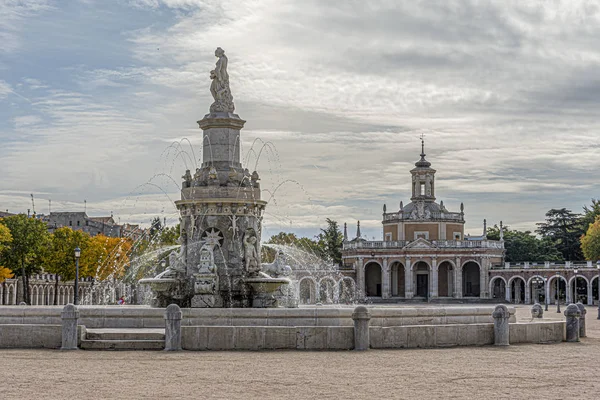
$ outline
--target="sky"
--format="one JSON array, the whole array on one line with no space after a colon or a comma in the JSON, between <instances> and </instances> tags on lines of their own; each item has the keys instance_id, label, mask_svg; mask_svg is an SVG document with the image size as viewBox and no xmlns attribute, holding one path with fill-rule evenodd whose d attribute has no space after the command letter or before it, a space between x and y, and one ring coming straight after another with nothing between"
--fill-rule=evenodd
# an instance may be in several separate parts
<instances>
[{"instance_id":1,"label":"sky","mask_svg":"<svg viewBox=\"0 0 600 400\"><path fill-rule=\"evenodd\" d=\"M600 46L600 1L444 1L127 0L0 0L0 211L25 212L32 207L30 194L34 195L36 213L85 210L92 216L113 214L121 222L148 224L155 215L176 224L180 179L187 168L194 170L202 158L202 133L196 122L207 113L211 101L209 71L214 67L216 46L225 50L236 111L247 122L242 132L242 150L245 166L260 173L264 199L268 200L263 237L286 231L311 237L331 218L347 226L352 238L359 219L364 237L381 240L382 204L391 212L410 201L410 171L420 154L420 135L424 135L427 158L436 170L436 195L451 212L465 206L466 232L480 235L484 217L490 226L501 221L512 228L533 230L549 208L567 208L577 212L600 195Z\"/></svg>"}]
</instances>

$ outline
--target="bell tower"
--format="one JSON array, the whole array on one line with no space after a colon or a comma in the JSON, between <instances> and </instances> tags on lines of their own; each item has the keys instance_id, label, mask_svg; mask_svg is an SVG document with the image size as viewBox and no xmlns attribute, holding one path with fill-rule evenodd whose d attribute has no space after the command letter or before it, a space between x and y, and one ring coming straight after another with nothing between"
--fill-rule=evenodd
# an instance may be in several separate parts
<instances>
[{"instance_id":1,"label":"bell tower","mask_svg":"<svg viewBox=\"0 0 600 400\"><path fill-rule=\"evenodd\" d=\"M419 161L415 163L416 168L412 169L410 172L412 176L412 194L411 201L426 201L431 202L435 201L435 176L436 170L431 167L431 163L425 159L424 144L424 139L421 137L422 150L420 156L421 157Z\"/></svg>"}]
</instances>

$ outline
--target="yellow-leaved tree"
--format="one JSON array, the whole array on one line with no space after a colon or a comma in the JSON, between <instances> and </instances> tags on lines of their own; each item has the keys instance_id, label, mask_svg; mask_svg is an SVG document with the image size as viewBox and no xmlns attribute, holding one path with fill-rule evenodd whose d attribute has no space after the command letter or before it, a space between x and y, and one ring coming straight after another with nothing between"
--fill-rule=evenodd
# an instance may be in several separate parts
<instances>
[{"instance_id":1,"label":"yellow-leaved tree","mask_svg":"<svg viewBox=\"0 0 600 400\"><path fill-rule=\"evenodd\" d=\"M581 237L581 248L585 256L586 260L596 261L600 261L600 216L596 217L596 218L594 223L590 224L588 229L586 233Z\"/></svg>"},{"instance_id":2,"label":"yellow-leaved tree","mask_svg":"<svg viewBox=\"0 0 600 400\"><path fill-rule=\"evenodd\" d=\"M130 256L132 248L132 241L128 238L119 238L107 237L103 235L97 235L91 239L91 247L95 249L102 256L98 259L96 254L94 258L98 260L95 271L95 278L101 281L110 278L118 279L124 276L125 272L129 265L130 261Z\"/></svg>"},{"instance_id":3,"label":"yellow-leaved tree","mask_svg":"<svg viewBox=\"0 0 600 400\"><path fill-rule=\"evenodd\" d=\"M0 223L0 256L8 243L12 242L12 236L9 229L4 225ZM1 266L2 261L0 258L0 283L4 283L6 279L10 279L14 277L13 272L8 268Z\"/></svg>"}]
</instances>

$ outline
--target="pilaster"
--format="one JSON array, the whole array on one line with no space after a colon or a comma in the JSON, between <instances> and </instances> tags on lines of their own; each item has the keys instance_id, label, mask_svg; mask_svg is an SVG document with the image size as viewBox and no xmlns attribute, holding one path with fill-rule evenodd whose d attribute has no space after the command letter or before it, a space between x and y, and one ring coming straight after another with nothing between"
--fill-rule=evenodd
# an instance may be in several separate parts
<instances>
[{"instance_id":1,"label":"pilaster","mask_svg":"<svg viewBox=\"0 0 600 400\"><path fill-rule=\"evenodd\" d=\"M405 299L409 299L413 297L413 285L412 272L411 259L410 257L406 257L405 270Z\"/></svg>"},{"instance_id":2,"label":"pilaster","mask_svg":"<svg viewBox=\"0 0 600 400\"><path fill-rule=\"evenodd\" d=\"M438 296L439 285L438 272L437 257L434 256L432 259L432 283L431 298L437 298Z\"/></svg>"}]
</instances>

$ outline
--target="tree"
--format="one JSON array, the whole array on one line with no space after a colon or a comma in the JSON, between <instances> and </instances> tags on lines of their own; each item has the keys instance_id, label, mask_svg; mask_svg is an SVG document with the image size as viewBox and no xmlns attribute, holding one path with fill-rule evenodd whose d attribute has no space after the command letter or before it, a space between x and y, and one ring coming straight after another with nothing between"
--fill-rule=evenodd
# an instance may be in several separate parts
<instances>
[{"instance_id":1,"label":"tree","mask_svg":"<svg viewBox=\"0 0 600 400\"><path fill-rule=\"evenodd\" d=\"M95 259L99 260L96 262L95 275L96 279L101 281L110 278L120 278L124 276L126 270L129 266L133 244L130 238L120 238L108 237L99 235L92 238L92 247L102 249L101 257L97 258L97 255L92 256L91 263Z\"/></svg>"},{"instance_id":2,"label":"tree","mask_svg":"<svg viewBox=\"0 0 600 400\"><path fill-rule=\"evenodd\" d=\"M592 199L592 203L590 207L586 206L583 207L584 212L582 216L581 221L582 228L585 233L589 227L589 226L595 222L597 217L600 216L600 200Z\"/></svg>"},{"instance_id":3,"label":"tree","mask_svg":"<svg viewBox=\"0 0 600 400\"><path fill-rule=\"evenodd\" d=\"M580 238L584 232L582 226L580 215L573 213L565 208L560 209L551 209L546 214L546 222L537 224L539 228L535 231L540 234L543 238L548 238L561 253L564 259L570 261L583 259L580 243Z\"/></svg>"},{"instance_id":4,"label":"tree","mask_svg":"<svg viewBox=\"0 0 600 400\"><path fill-rule=\"evenodd\" d=\"M504 227L504 245L506 250L505 257L505 261L509 262L530 261L558 261L562 260L562 255L556 248L550 239L546 238L539 239L529 231L523 231L511 230L507 227ZM487 229L487 237L491 240L499 240L500 238L498 225Z\"/></svg>"},{"instance_id":5,"label":"tree","mask_svg":"<svg viewBox=\"0 0 600 400\"><path fill-rule=\"evenodd\" d=\"M160 218L158 217L154 217L151 223L150 230L150 238L153 239L157 236L156 235L160 233L162 229L162 223Z\"/></svg>"},{"instance_id":6,"label":"tree","mask_svg":"<svg viewBox=\"0 0 600 400\"><path fill-rule=\"evenodd\" d=\"M321 233L317 237L318 243L323 251L335 264L340 265L342 262L342 252L341 254L343 237L337 222L329 218L326 219L327 224L327 228L321 229Z\"/></svg>"},{"instance_id":7,"label":"tree","mask_svg":"<svg viewBox=\"0 0 600 400\"><path fill-rule=\"evenodd\" d=\"M62 227L57 229L50 236L47 249L44 255L44 269L49 272L55 275L54 304L57 304L59 276L65 281L74 280L76 273L76 267L74 255L75 248L79 247L81 251L81 255L79 273L79 277L84 277L89 276L91 272L88 263L84 262L89 253L90 235L81 231L75 231L68 227Z\"/></svg>"},{"instance_id":8,"label":"tree","mask_svg":"<svg viewBox=\"0 0 600 400\"><path fill-rule=\"evenodd\" d=\"M586 234L582 236L581 241L581 247L586 260L596 261L600 260L600 216L598 216L593 224L591 224L587 230Z\"/></svg>"},{"instance_id":9,"label":"tree","mask_svg":"<svg viewBox=\"0 0 600 400\"><path fill-rule=\"evenodd\" d=\"M4 225L0 224L0 255L2 252L12 240L12 236L9 229ZM14 275L11 270L0 265L0 282L4 284L6 279L11 279Z\"/></svg>"},{"instance_id":10,"label":"tree","mask_svg":"<svg viewBox=\"0 0 600 400\"><path fill-rule=\"evenodd\" d=\"M326 256L323 247L315 240L309 238L303 237L298 238L295 234L291 233L281 232L276 235L274 235L265 243L268 244L282 245L293 246L310 253L320 258L324 258ZM264 262L273 262L275 257L276 251L264 245L261 250L261 260Z\"/></svg>"},{"instance_id":11,"label":"tree","mask_svg":"<svg viewBox=\"0 0 600 400\"><path fill-rule=\"evenodd\" d=\"M3 218L1 223L9 229L13 240L5 248L0 255L3 265L20 275L23 280L23 301L30 305L29 278L32 273L39 272L42 258L46 250L49 237L47 230L47 226L43 221L20 214Z\"/></svg>"},{"instance_id":12,"label":"tree","mask_svg":"<svg viewBox=\"0 0 600 400\"><path fill-rule=\"evenodd\" d=\"M177 226L167 227L163 228L158 237L159 243L162 245L173 245L177 244L180 234L180 224L175 225Z\"/></svg>"}]
</instances>

